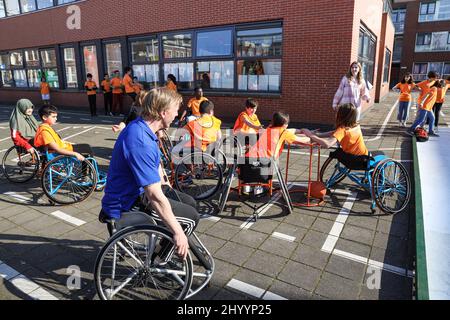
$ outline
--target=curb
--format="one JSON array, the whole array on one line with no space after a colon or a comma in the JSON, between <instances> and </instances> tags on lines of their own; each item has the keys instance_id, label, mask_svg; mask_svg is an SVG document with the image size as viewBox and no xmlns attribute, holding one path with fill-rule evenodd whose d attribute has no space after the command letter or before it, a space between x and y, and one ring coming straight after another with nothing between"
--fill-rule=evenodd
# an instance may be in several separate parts
<instances>
[{"instance_id":1,"label":"curb","mask_svg":"<svg viewBox=\"0 0 450 320\"><path fill-rule=\"evenodd\" d=\"M425 240L424 225L422 201L420 174L418 162L417 145L416 137L413 137L412 142L414 170L414 186L415 198L416 242L416 298L419 300L429 300L429 295L427 273Z\"/></svg>"}]
</instances>

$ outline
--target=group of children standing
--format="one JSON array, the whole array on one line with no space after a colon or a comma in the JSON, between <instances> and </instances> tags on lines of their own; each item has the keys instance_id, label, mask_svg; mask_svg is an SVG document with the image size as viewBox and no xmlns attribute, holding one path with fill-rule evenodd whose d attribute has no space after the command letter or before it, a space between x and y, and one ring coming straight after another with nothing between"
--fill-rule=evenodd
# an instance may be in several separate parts
<instances>
[{"instance_id":1,"label":"group of children standing","mask_svg":"<svg viewBox=\"0 0 450 320\"><path fill-rule=\"evenodd\" d=\"M410 73L406 73L401 82L396 85L393 89L400 92L398 113L397 120L399 121L399 125L406 127L406 122L408 118L410 105L412 100L411 93L414 88L420 91L417 101L417 113L416 118L411 126L407 130L408 135L414 135L414 132L417 127L422 127L426 124L429 124L428 133L431 136L439 136L436 132L438 128L440 111L445 100L445 94L450 85L450 76L446 80L438 79L437 72L431 71L427 74L427 79L417 84L415 84L411 74Z\"/></svg>"}]
</instances>

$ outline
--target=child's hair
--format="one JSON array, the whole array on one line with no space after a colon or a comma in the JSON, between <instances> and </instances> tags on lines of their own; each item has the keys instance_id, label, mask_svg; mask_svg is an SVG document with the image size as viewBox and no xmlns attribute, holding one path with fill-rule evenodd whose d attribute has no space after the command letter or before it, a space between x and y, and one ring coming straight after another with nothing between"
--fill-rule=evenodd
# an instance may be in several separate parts
<instances>
[{"instance_id":1,"label":"child's hair","mask_svg":"<svg viewBox=\"0 0 450 320\"><path fill-rule=\"evenodd\" d=\"M446 80L450 81L450 76L447 76Z\"/></svg>"},{"instance_id":2,"label":"child's hair","mask_svg":"<svg viewBox=\"0 0 450 320\"><path fill-rule=\"evenodd\" d=\"M133 80L134 80L137 79L135 80L139 79L135 76L134 78L133 76Z\"/></svg>"},{"instance_id":3,"label":"child's hair","mask_svg":"<svg viewBox=\"0 0 450 320\"><path fill-rule=\"evenodd\" d=\"M172 74L170 74L166 77L169 79L176 85L177 85L176 77Z\"/></svg>"},{"instance_id":4,"label":"child's hair","mask_svg":"<svg viewBox=\"0 0 450 320\"><path fill-rule=\"evenodd\" d=\"M92 74L90 73L88 73L87 76L87 78L92 78Z\"/></svg>"},{"instance_id":5,"label":"child's hair","mask_svg":"<svg viewBox=\"0 0 450 320\"><path fill-rule=\"evenodd\" d=\"M41 82L44 81L45 82L46 81L46 77L44 76L41 77Z\"/></svg>"},{"instance_id":6,"label":"child's hair","mask_svg":"<svg viewBox=\"0 0 450 320\"><path fill-rule=\"evenodd\" d=\"M357 123L356 119L357 117L357 110L355 106L351 103L346 103L348 104L343 104L338 107L338 109L336 117L336 128L343 127L354 127Z\"/></svg>"},{"instance_id":7,"label":"child's hair","mask_svg":"<svg viewBox=\"0 0 450 320\"><path fill-rule=\"evenodd\" d=\"M414 81L412 76L411 73L407 72L403 77L401 81L402 84L409 83L407 84L412 84ZM407 83L406 81L406 77L408 76L410 77Z\"/></svg>"},{"instance_id":8,"label":"child's hair","mask_svg":"<svg viewBox=\"0 0 450 320\"><path fill-rule=\"evenodd\" d=\"M58 111L56 107L52 105L44 105L38 110L38 114L42 120L44 120L43 118L44 116L48 117L53 113L57 113Z\"/></svg>"},{"instance_id":9,"label":"child's hair","mask_svg":"<svg viewBox=\"0 0 450 320\"><path fill-rule=\"evenodd\" d=\"M214 105L212 101L207 100L200 102L199 110L200 114L210 113L210 112L214 110Z\"/></svg>"},{"instance_id":10,"label":"child's hair","mask_svg":"<svg viewBox=\"0 0 450 320\"><path fill-rule=\"evenodd\" d=\"M356 64L358 65L359 69L359 71L357 75L356 74L356 79L359 85L362 81L362 77L363 79L362 72L362 67L360 63L356 61L353 61L350 66L349 69L348 74L347 72L346 76L349 80L353 77L352 70L351 70L353 65Z\"/></svg>"},{"instance_id":11,"label":"child's hair","mask_svg":"<svg viewBox=\"0 0 450 320\"><path fill-rule=\"evenodd\" d=\"M281 127L281 126L289 124L290 118L288 114L281 112L275 112L273 115L272 119L271 124L273 127Z\"/></svg>"},{"instance_id":12,"label":"child's hair","mask_svg":"<svg viewBox=\"0 0 450 320\"><path fill-rule=\"evenodd\" d=\"M110 76L109 75L108 73L104 73L104 77L106 76Z\"/></svg>"},{"instance_id":13,"label":"child's hair","mask_svg":"<svg viewBox=\"0 0 450 320\"><path fill-rule=\"evenodd\" d=\"M258 106L258 102L255 100L251 98L249 98L247 99L245 104L246 108L257 108Z\"/></svg>"},{"instance_id":14,"label":"child's hair","mask_svg":"<svg viewBox=\"0 0 450 320\"><path fill-rule=\"evenodd\" d=\"M430 87L435 87L440 88L444 86L445 86L445 80L436 80L432 86Z\"/></svg>"},{"instance_id":15,"label":"child's hair","mask_svg":"<svg viewBox=\"0 0 450 320\"><path fill-rule=\"evenodd\" d=\"M128 66L124 68L124 74L125 74L130 71L132 70L131 67Z\"/></svg>"},{"instance_id":16,"label":"child's hair","mask_svg":"<svg viewBox=\"0 0 450 320\"><path fill-rule=\"evenodd\" d=\"M196 86L194 90L195 93L200 92L198 91L202 90L202 87L198 86Z\"/></svg>"},{"instance_id":17,"label":"child's hair","mask_svg":"<svg viewBox=\"0 0 450 320\"><path fill-rule=\"evenodd\" d=\"M437 78L437 73L434 71L430 71L429 73L428 71L427 77L430 78Z\"/></svg>"}]
</instances>

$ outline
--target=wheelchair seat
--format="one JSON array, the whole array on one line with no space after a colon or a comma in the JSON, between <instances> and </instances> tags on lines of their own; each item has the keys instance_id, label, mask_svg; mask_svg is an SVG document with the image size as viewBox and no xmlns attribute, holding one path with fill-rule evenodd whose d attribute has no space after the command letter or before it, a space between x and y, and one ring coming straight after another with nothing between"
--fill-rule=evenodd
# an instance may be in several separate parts
<instances>
[{"instance_id":1,"label":"wheelchair seat","mask_svg":"<svg viewBox=\"0 0 450 320\"><path fill-rule=\"evenodd\" d=\"M369 155L362 155L358 156L350 154L345 152L340 148L339 148L334 151L330 152L330 157L336 159L340 162L346 167L351 170L364 170L373 169L377 163L386 157L382 151L377 151L369 152Z\"/></svg>"},{"instance_id":2,"label":"wheelchair seat","mask_svg":"<svg viewBox=\"0 0 450 320\"><path fill-rule=\"evenodd\" d=\"M238 175L238 179L244 183L268 183L273 178L273 174L272 163L270 159L264 158L250 158L244 157L244 164L238 164L239 171Z\"/></svg>"},{"instance_id":3,"label":"wheelchair seat","mask_svg":"<svg viewBox=\"0 0 450 320\"><path fill-rule=\"evenodd\" d=\"M99 214L99 221L102 223L106 223L110 234L111 235L127 227L139 225L157 225L156 221L148 214L140 211L135 211L123 212L120 219L116 220L116 219L109 218L102 209Z\"/></svg>"}]
</instances>

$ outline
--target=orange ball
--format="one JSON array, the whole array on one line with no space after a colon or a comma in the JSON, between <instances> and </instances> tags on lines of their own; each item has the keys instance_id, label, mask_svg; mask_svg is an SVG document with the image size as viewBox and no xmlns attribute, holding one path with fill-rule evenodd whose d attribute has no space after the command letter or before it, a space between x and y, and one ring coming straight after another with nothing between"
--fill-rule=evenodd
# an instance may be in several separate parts
<instances>
[{"instance_id":1,"label":"orange ball","mask_svg":"<svg viewBox=\"0 0 450 320\"><path fill-rule=\"evenodd\" d=\"M313 181L311 182L310 183L310 195L311 197L323 200L326 194L326 187L324 183L320 181Z\"/></svg>"}]
</instances>

